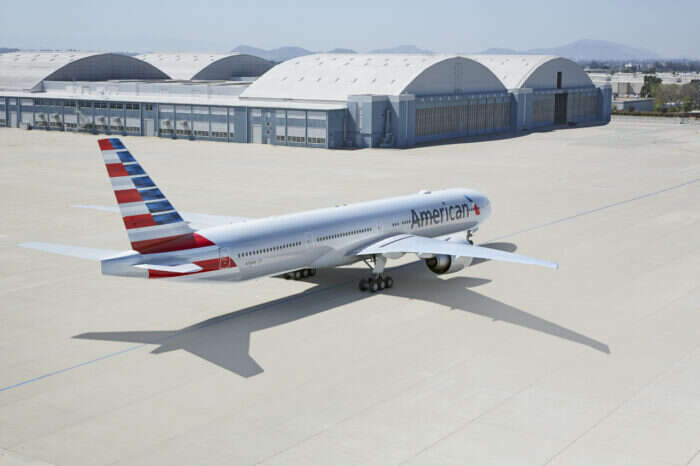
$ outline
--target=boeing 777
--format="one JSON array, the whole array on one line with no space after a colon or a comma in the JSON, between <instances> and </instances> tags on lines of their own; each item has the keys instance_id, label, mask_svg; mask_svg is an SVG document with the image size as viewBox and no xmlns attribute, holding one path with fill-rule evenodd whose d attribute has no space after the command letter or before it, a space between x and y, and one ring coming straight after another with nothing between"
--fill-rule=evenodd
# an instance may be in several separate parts
<instances>
[{"instance_id":1,"label":"boeing 777","mask_svg":"<svg viewBox=\"0 0 700 466\"><path fill-rule=\"evenodd\" d=\"M491 205L487 197L476 191L461 188L421 192L410 195L260 219L240 220L228 217L179 213L118 138L107 138L98 141L132 250L114 254L80 248L42 243L26 243L22 246L69 255L100 260L102 273L106 275L155 278L202 278L241 281L266 276L284 275L289 278L300 279L316 273L316 269L344 266L362 261L371 268L371 274L359 281L360 290L373 292L394 286L393 279L385 273L386 260L399 258L405 254L416 254L436 275L456 272L471 264L474 259L487 259L557 268L555 263L474 245L471 236L491 214Z\"/></svg>"}]
</instances>

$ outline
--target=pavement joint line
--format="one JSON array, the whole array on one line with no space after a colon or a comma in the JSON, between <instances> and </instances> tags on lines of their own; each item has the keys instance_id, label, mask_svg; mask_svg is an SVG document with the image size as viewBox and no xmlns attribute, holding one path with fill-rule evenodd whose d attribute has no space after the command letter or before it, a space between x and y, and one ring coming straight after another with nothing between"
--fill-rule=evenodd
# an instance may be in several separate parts
<instances>
[{"instance_id":1,"label":"pavement joint line","mask_svg":"<svg viewBox=\"0 0 700 466\"><path fill-rule=\"evenodd\" d=\"M525 233L551 226L622 205L682 188L700 182L700 177L692 180L659 190L585 211L521 230L488 240L490 242L510 238ZM245 310L214 318L201 325L186 330L185 333L208 327L230 319L273 306L286 303L292 301L347 285L349 281L320 289L314 289L258 305ZM0 388L0 393L13 389L82 367L130 352L148 345L156 344L184 333L178 332L154 343L145 343L137 345L90 360L44 374L13 384Z\"/></svg>"},{"instance_id":2,"label":"pavement joint line","mask_svg":"<svg viewBox=\"0 0 700 466\"><path fill-rule=\"evenodd\" d=\"M492 239L491 241L495 241L505 239L524 233L526 233L544 228L602 211L651 197L688 186L695 183L700 182L700 177L692 180L656 191L640 195L620 201L584 211L565 217L560 218L555 220L531 227L498 237Z\"/></svg>"}]
</instances>

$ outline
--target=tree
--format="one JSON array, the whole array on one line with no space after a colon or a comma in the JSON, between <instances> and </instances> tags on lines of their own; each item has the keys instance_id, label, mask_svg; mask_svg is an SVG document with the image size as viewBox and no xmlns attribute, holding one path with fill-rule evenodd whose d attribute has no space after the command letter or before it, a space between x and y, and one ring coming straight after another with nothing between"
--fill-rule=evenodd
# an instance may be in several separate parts
<instances>
[{"instance_id":1,"label":"tree","mask_svg":"<svg viewBox=\"0 0 700 466\"><path fill-rule=\"evenodd\" d=\"M654 75L644 75L644 83L639 95L643 97L656 97L656 92L661 84L662 80Z\"/></svg>"}]
</instances>

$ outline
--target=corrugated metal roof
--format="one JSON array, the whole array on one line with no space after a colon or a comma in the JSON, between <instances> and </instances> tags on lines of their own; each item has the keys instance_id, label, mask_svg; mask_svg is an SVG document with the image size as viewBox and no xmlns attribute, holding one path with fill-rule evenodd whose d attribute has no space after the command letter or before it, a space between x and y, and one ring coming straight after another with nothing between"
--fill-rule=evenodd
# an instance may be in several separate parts
<instances>
[{"instance_id":1,"label":"corrugated metal roof","mask_svg":"<svg viewBox=\"0 0 700 466\"><path fill-rule=\"evenodd\" d=\"M161 79L168 78L163 73L148 64L129 56L107 53L62 52L19 52L13 53L0 54L0 89L33 89L46 79L70 80L123 79Z\"/></svg>"},{"instance_id":2,"label":"corrugated metal roof","mask_svg":"<svg viewBox=\"0 0 700 466\"><path fill-rule=\"evenodd\" d=\"M227 80L234 76L258 76L273 66L271 62L251 55L232 53L151 53L136 56L142 60L151 64L164 72L172 79L187 80L199 79L208 80ZM240 74L248 71L252 74Z\"/></svg>"},{"instance_id":3,"label":"corrugated metal roof","mask_svg":"<svg viewBox=\"0 0 700 466\"><path fill-rule=\"evenodd\" d=\"M244 98L259 98L337 101L345 101L349 95L365 94L384 95L398 95L403 93L438 94L449 94L457 92L484 92L505 90L499 80L484 66L470 59L453 55L385 54L315 54L292 59L277 65L257 80L240 95Z\"/></svg>"},{"instance_id":4,"label":"corrugated metal roof","mask_svg":"<svg viewBox=\"0 0 700 466\"><path fill-rule=\"evenodd\" d=\"M516 89L526 87L536 88L541 87L552 87L549 82L540 82L530 79L547 64L567 70L566 77L567 84L563 87L577 87L593 85L582 67L570 60L556 56L542 55L480 55L466 55L466 57L477 61L490 69L503 83L507 89Z\"/></svg>"},{"instance_id":5,"label":"corrugated metal roof","mask_svg":"<svg viewBox=\"0 0 700 466\"><path fill-rule=\"evenodd\" d=\"M62 52L48 53L16 52L18 53L10 53L0 54L0 88L9 89L30 89L58 69L76 60L95 55L95 53Z\"/></svg>"}]
</instances>

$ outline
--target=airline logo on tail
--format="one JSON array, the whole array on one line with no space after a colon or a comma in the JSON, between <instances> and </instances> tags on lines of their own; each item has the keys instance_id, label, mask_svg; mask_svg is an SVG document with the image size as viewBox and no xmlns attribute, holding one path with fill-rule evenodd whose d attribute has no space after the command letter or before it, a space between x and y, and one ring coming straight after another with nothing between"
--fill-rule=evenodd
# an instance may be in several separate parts
<instances>
[{"instance_id":1,"label":"airline logo on tail","mask_svg":"<svg viewBox=\"0 0 700 466\"><path fill-rule=\"evenodd\" d=\"M210 240L194 232L183 220L180 215L118 138L109 138L98 141L127 233L133 249L143 254L167 252L215 245Z\"/></svg>"}]
</instances>

